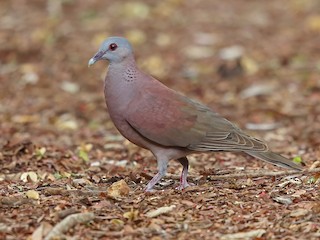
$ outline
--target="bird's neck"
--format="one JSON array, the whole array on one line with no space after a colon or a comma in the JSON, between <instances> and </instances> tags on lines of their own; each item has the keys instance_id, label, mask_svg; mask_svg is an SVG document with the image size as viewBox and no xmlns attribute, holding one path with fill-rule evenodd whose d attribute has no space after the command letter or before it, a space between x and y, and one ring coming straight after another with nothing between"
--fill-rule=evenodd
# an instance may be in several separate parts
<instances>
[{"instance_id":1,"label":"bird's neck","mask_svg":"<svg viewBox=\"0 0 320 240\"><path fill-rule=\"evenodd\" d=\"M125 59L122 63L111 63L109 66L106 78L105 79L105 86L104 91L106 100L109 110L119 108L117 109L122 109L126 107L130 103L137 93L137 89L138 73L139 72L136 66L133 58L129 59Z\"/></svg>"},{"instance_id":2,"label":"bird's neck","mask_svg":"<svg viewBox=\"0 0 320 240\"><path fill-rule=\"evenodd\" d=\"M136 66L135 60L133 58L129 58L127 59L126 59L120 63L110 63L108 69L107 75L105 81L106 86L108 86L112 88L121 88L124 90L129 87L132 87L136 82L138 80L137 75L139 71Z\"/></svg>"}]
</instances>

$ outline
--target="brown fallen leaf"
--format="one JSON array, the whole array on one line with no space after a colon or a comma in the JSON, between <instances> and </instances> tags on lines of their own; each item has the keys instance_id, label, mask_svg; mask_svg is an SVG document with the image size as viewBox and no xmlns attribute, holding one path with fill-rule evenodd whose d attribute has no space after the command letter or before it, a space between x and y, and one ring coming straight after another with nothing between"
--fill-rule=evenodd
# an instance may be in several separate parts
<instances>
[{"instance_id":1,"label":"brown fallen leaf","mask_svg":"<svg viewBox=\"0 0 320 240\"><path fill-rule=\"evenodd\" d=\"M158 232L162 231L162 229L161 225L156 222L152 221L151 222L148 226L148 228L153 230L154 231Z\"/></svg>"},{"instance_id":2,"label":"brown fallen leaf","mask_svg":"<svg viewBox=\"0 0 320 240\"><path fill-rule=\"evenodd\" d=\"M126 182L123 179L114 183L108 188L107 193L110 197L115 198L123 196L127 196L129 194L130 190L130 189Z\"/></svg>"}]
</instances>

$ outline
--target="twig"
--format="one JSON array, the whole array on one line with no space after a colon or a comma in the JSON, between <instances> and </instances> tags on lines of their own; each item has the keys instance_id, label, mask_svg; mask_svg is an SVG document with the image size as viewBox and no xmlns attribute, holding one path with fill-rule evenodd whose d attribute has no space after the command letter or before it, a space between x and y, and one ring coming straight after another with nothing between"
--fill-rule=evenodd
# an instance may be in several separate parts
<instances>
[{"instance_id":1,"label":"twig","mask_svg":"<svg viewBox=\"0 0 320 240\"><path fill-rule=\"evenodd\" d=\"M94 219L94 213L90 212L88 213L83 213L73 214L68 216L61 221L52 228L52 229L45 238L45 240L49 240L53 238L61 235L68 230L73 227L77 224L87 222L93 219Z\"/></svg>"},{"instance_id":2,"label":"twig","mask_svg":"<svg viewBox=\"0 0 320 240\"><path fill-rule=\"evenodd\" d=\"M275 171L252 171L236 173L232 174L216 175L209 175L208 178L210 180L233 179L231 178L247 178L266 177L270 176L273 177L284 176L297 174L298 175L308 175L314 173L320 173L320 168L314 168L316 169L305 170L300 172L295 170L283 171L273 172ZM167 174L167 177L173 179L180 179L180 176ZM196 177L188 176L189 179L196 180L200 177Z\"/></svg>"},{"instance_id":3,"label":"twig","mask_svg":"<svg viewBox=\"0 0 320 240\"><path fill-rule=\"evenodd\" d=\"M211 180L215 180L233 178L248 178L263 177L272 176L270 177L284 176L297 174L298 175L307 175L313 173L320 173L320 168L316 168L316 169L309 170L305 170L300 172L295 170L286 171L282 171L276 172L272 171L264 172L266 171L250 172L245 172L232 174L220 175L209 176L210 181Z\"/></svg>"}]
</instances>

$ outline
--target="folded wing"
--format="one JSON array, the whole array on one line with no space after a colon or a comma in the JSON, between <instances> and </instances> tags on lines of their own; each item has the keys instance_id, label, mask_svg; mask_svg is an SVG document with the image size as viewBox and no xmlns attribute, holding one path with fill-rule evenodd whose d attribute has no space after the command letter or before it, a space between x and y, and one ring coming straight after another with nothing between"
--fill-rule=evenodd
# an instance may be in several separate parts
<instances>
[{"instance_id":1,"label":"folded wing","mask_svg":"<svg viewBox=\"0 0 320 240\"><path fill-rule=\"evenodd\" d=\"M247 135L233 124L209 108L197 102L191 100L183 96L168 88L145 88L144 91L136 101L128 107L127 122L139 133L146 138L158 144L165 146L184 147L194 151L267 151L268 147L261 141Z\"/></svg>"}]
</instances>

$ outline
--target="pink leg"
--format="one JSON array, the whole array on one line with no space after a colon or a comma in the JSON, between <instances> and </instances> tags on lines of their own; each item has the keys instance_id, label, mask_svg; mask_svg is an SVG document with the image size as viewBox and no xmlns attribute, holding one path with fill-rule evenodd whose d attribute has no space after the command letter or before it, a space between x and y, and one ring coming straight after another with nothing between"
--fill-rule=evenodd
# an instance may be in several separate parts
<instances>
[{"instance_id":1,"label":"pink leg","mask_svg":"<svg viewBox=\"0 0 320 240\"><path fill-rule=\"evenodd\" d=\"M180 185L175 189L182 190L188 187L189 186L193 185L194 184L189 184L187 181L188 167L189 165L187 157L181 157L183 158L179 158L178 161L182 164L183 168L180 179Z\"/></svg>"},{"instance_id":2,"label":"pink leg","mask_svg":"<svg viewBox=\"0 0 320 240\"><path fill-rule=\"evenodd\" d=\"M159 172L150 180L145 189L146 192L150 192L153 191L154 184L155 186L161 179L165 174L162 174Z\"/></svg>"},{"instance_id":3,"label":"pink leg","mask_svg":"<svg viewBox=\"0 0 320 240\"><path fill-rule=\"evenodd\" d=\"M153 189L154 185L156 185L166 173L167 169L168 161L167 159L157 159L158 165L158 173L150 180L145 189L146 192L151 192Z\"/></svg>"}]
</instances>

